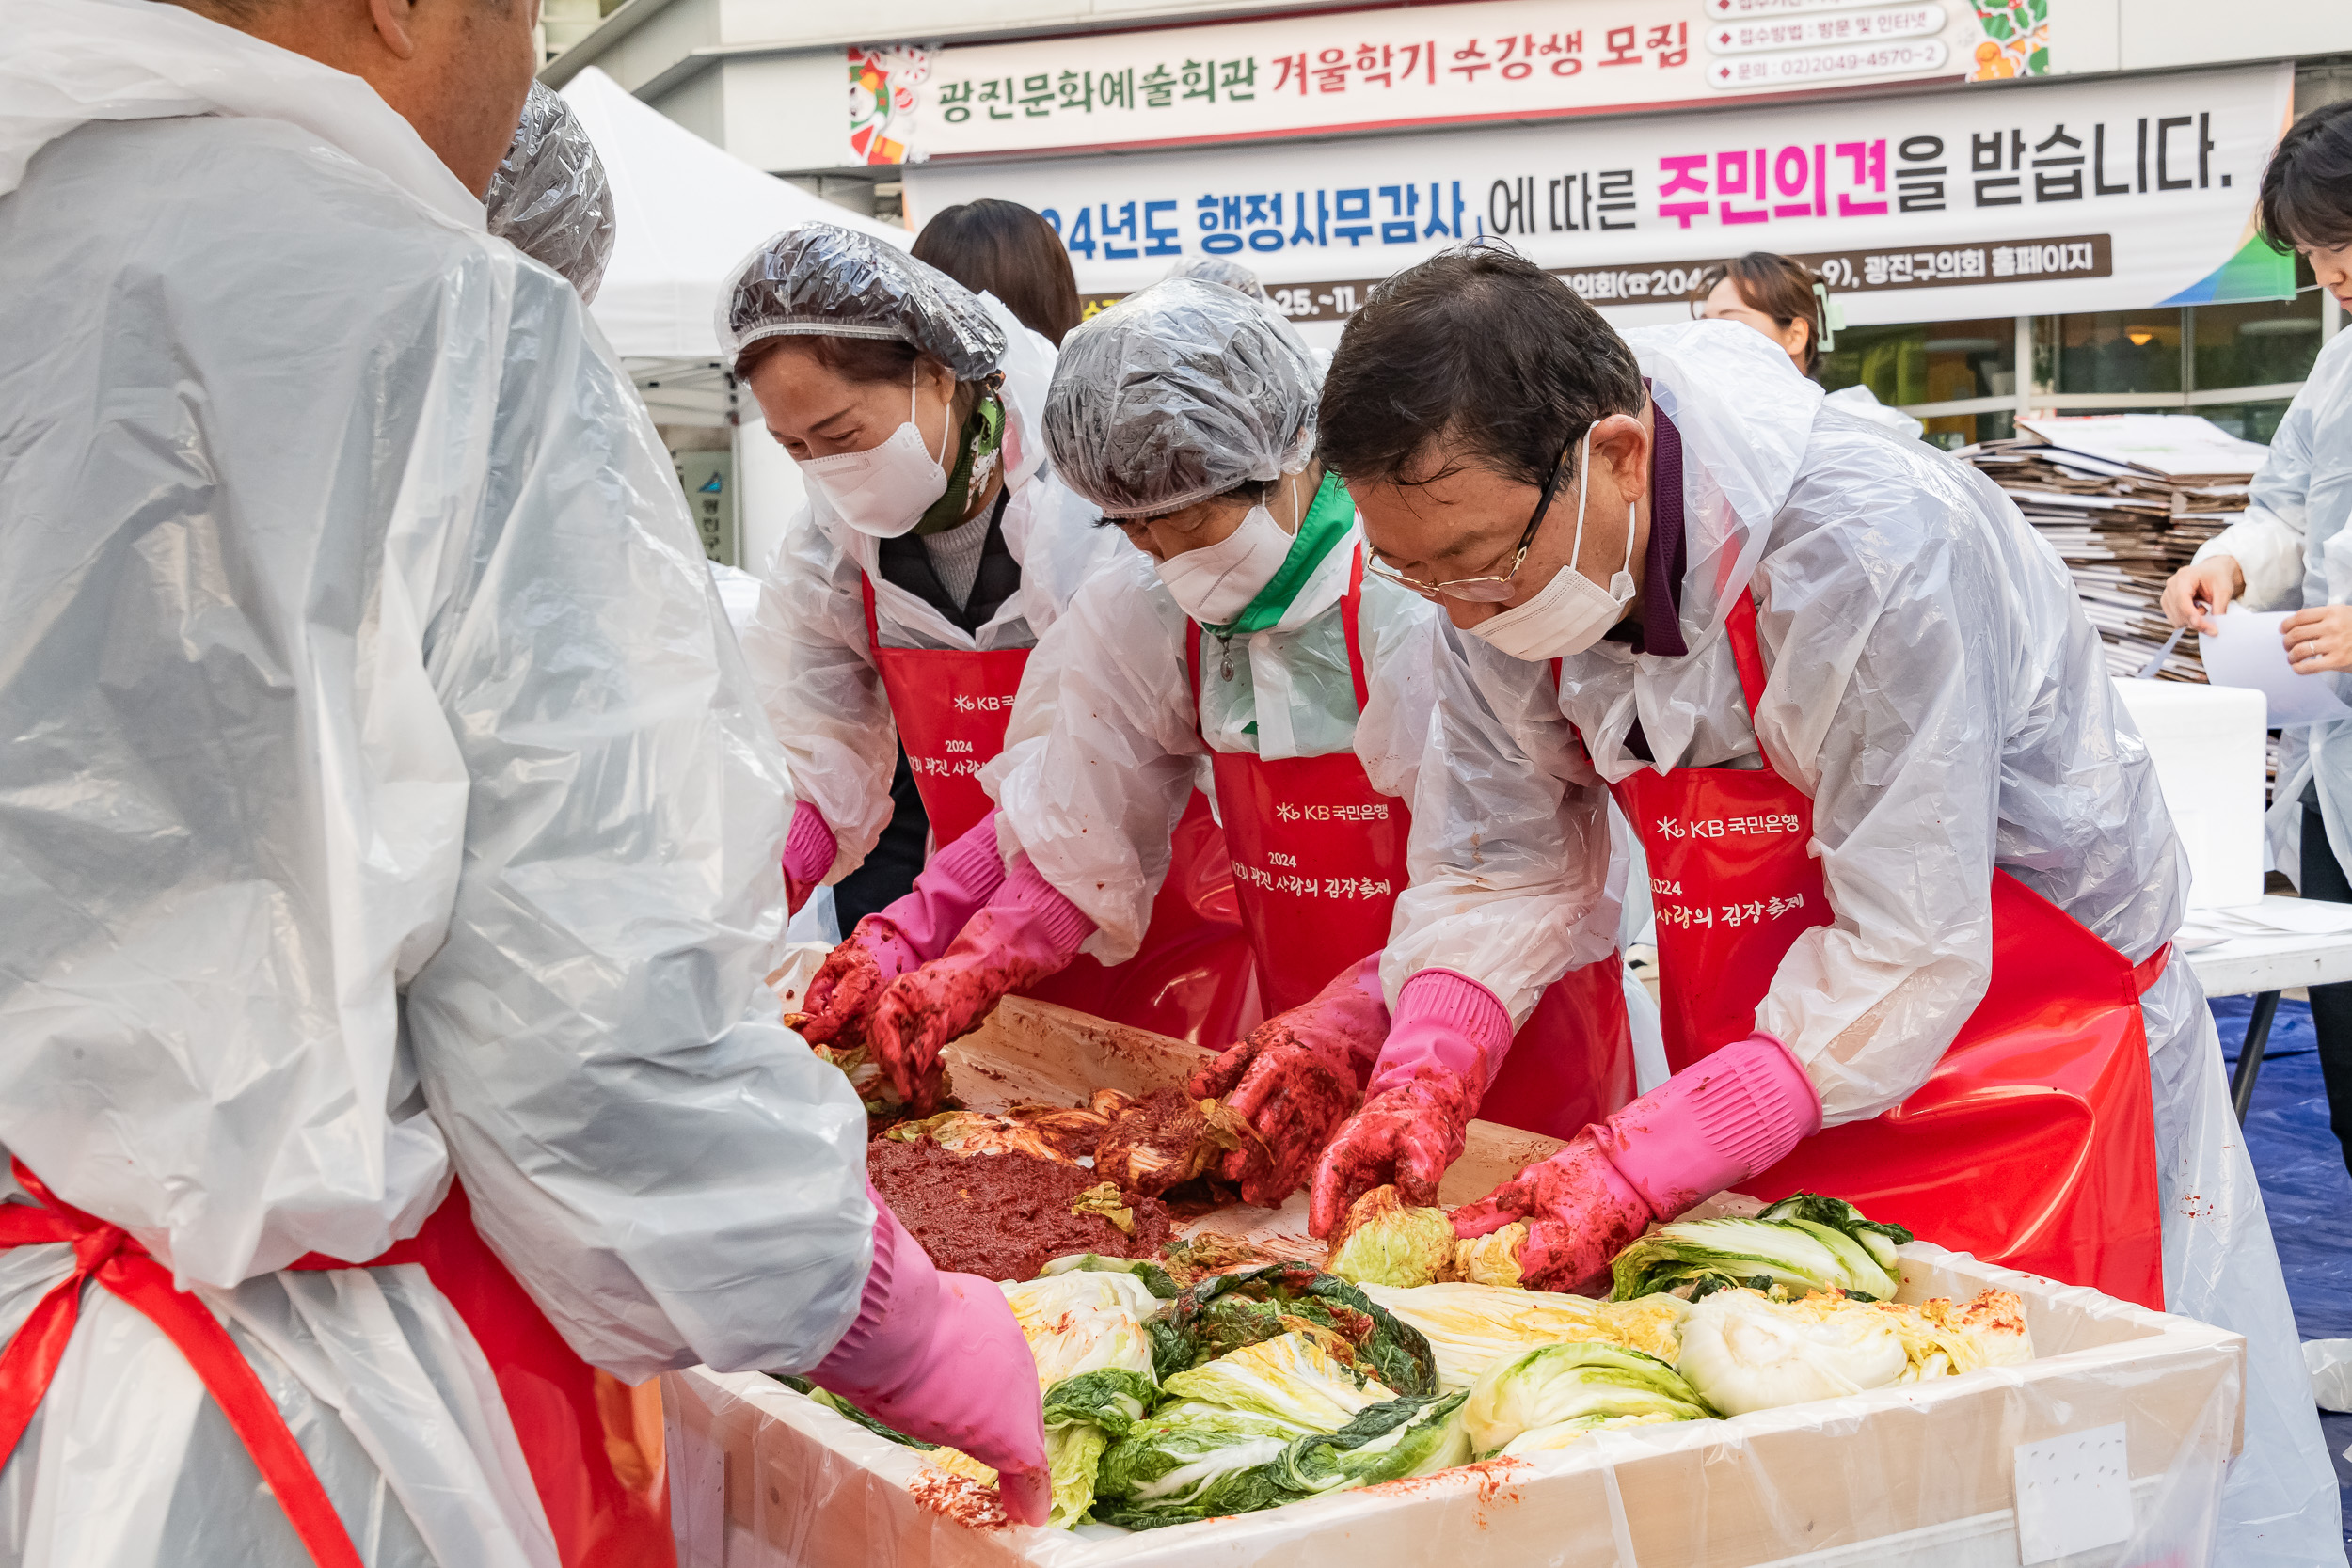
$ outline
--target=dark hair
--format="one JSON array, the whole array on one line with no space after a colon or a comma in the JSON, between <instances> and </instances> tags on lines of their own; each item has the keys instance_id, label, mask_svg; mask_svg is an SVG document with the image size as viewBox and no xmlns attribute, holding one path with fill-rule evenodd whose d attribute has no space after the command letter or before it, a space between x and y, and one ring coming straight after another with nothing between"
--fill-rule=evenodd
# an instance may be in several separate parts
<instances>
[{"instance_id":1,"label":"dark hair","mask_svg":"<svg viewBox=\"0 0 2352 1568\"><path fill-rule=\"evenodd\" d=\"M899 339L882 339L819 334L781 334L755 341L738 356L734 372L738 382L747 382L759 363L788 341L804 343L818 363L851 383L907 382L921 353L914 345Z\"/></svg>"},{"instance_id":2,"label":"dark hair","mask_svg":"<svg viewBox=\"0 0 2352 1568\"><path fill-rule=\"evenodd\" d=\"M2290 252L2299 245L2333 249L2352 243L2352 99L2316 108L2299 118L2282 136L2265 168L2261 184L2259 203L2264 238L2276 251Z\"/></svg>"},{"instance_id":3,"label":"dark hair","mask_svg":"<svg viewBox=\"0 0 2352 1568\"><path fill-rule=\"evenodd\" d=\"M1728 277L1744 304L1771 317L1782 331L1800 319L1808 325L1803 368L1807 376L1817 372L1823 333L1819 296L1813 292L1818 276L1795 260L1773 253L1752 252L1730 261L1710 266L1703 274L1692 295L1693 314L1716 287Z\"/></svg>"},{"instance_id":4,"label":"dark hair","mask_svg":"<svg viewBox=\"0 0 2352 1568\"><path fill-rule=\"evenodd\" d=\"M1022 323L1058 345L1082 316L1070 258L1056 230L1038 213L1011 201L984 199L945 208L925 224L911 253L975 293L993 293Z\"/></svg>"},{"instance_id":5,"label":"dark hair","mask_svg":"<svg viewBox=\"0 0 2352 1568\"><path fill-rule=\"evenodd\" d=\"M1540 485L1587 427L1613 413L1639 414L1646 396L1633 353L1595 310L1561 281L1505 247L1489 242L1449 250L1399 273L1379 286L1347 325L1324 382L1318 455L1348 483L1419 483L1438 475L1406 476L1437 443L1527 485Z\"/></svg>"}]
</instances>

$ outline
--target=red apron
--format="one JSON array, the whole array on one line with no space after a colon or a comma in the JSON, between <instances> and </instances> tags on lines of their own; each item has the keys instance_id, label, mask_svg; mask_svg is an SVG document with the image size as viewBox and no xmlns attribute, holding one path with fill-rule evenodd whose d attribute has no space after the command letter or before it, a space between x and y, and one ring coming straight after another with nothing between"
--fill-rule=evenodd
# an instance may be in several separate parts
<instances>
[{"instance_id":1,"label":"red apron","mask_svg":"<svg viewBox=\"0 0 2352 1568\"><path fill-rule=\"evenodd\" d=\"M658 1381L630 1386L581 1361L476 1232L463 1189L453 1183L449 1196L415 1236L361 1265L311 1253L289 1266L299 1271L420 1263L471 1332L495 1375L565 1568L623 1568L674 1564ZM42 1298L0 1355L0 1463L4 1463L45 1394L76 1321L84 1285L92 1279L145 1314L183 1351L251 1456L319 1568L358 1568L358 1554L282 1417L243 1354L198 1296L173 1288L170 1274L122 1230L58 1200L19 1161L17 1180L41 1205L0 1204L0 1249L61 1241L76 1247L76 1271Z\"/></svg>"},{"instance_id":2,"label":"red apron","mask_svg":"<svg viewBox=\"0 0 2352 1568\"><path fill-rule=\"evenodd\" d=\"M1125 963L1107 968L1086 955L1024 993L1106 1019L1221 1049L1240 1034L1247 995L1246 949L1229 901L1218 907L1227 855L1204 800L1196 792L1171 846L1175 855L1138 952ZM861 585L870 646L930 826L933 847L951 844L994 810L977 778L980 768L1001 752L1029 649L982 651L886 648L880 643L873 582L862 575Z\"/></svg>"},{"instance_id":3,"label":"red apron","mask_svg":"<svg viewBox=\"0 0 2352 1568\"><path fill-rule=\"evenodd\" d=\"M1232 858L1238 899L1269 1015L1308 1001L1343 969L1386 946L1396 899L1410 879L1406 858L1410 817L1406 803L1377 792L1353 750L1323 756L1267 760L1252 753L1212 752L1218 809ZM1570 973L1542 995L1481 1103L1480 1117L1564 1138L1631 1100L1635 1078L1619 958L1613 955ZM1369 697L1359 635L1363 559L1359 544L1340 612L1359 714ZM1200 689L1200 630L1196 624L1188 633L1188 663L1197 714Z\"/></svg>"},{"instance_id":4,"label":"red apron","mask_svg":"<svg viewBox=\"0 0 2352 1568\"><path fill-rule=\"evenodd\" d=\"M1764 1200L1808 1189L1837 1196L1940 1245L2161 1309L2160 1219L2147 1046L2138 997L2163 970L2169 946L2138 967L2024 884L1996 868L1991 883L1993 958L1989 989L1925 1084L1891 1112L1821 1132L1742 1189ZM1677 1070L1756 1030L1756 1011L1796 937L1833 919L1820 861L1811 855L1812 801L1767 763L1760 768L1645 769L1612 786L1647 849L1661 958L1663 1033L1669 1066ZM1740 595L1726 626L1751 715L1766 685L1753 597Z\"/></svg>"}]
</instances>

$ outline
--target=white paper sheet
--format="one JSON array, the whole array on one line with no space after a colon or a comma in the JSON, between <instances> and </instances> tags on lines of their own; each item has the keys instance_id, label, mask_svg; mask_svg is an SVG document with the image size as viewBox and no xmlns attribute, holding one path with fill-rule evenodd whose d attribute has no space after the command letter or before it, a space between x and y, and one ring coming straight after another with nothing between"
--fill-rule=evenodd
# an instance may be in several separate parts
<instances>
[{"instance_id":1,"label":"white paper sheet","mask_svg":"<svg viewBox=\"0 0 2352 1568\"><path fill-rule=\"evenodd\" d=\"M2185 415L2122 414L2087 416L2048 416L2017 420L2018 428L2072 451L2166 476L2252 475L2267 455L2267 448L2231 436L2201 417Z\"/></svg>"},{"instance_id":2,"label":"white paper sheet","mask_svg":"<svg viewBox=\"0 0 2352 1568\"><path fill-rule=\"evenodd\" d=\"M2209 684L2261 689L2268 705L2267 724L2274 727L2305 724L2352 716L2352 709L2335 696L2328 680L2296 673L2288 661L2280 627L2287 612L2252 612L2233 603L2220 619L2220 634L2200 634L2201 651Z\"/></svg>"}]
</instances>

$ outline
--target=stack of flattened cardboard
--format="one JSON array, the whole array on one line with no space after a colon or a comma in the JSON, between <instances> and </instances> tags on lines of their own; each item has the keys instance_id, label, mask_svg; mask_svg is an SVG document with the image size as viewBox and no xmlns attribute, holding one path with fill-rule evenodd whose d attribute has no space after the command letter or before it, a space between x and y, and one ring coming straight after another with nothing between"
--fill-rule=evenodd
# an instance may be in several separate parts
<instances>
[{"instance_id":1,"label":"stack of flattened cardboard","mask_svg":"<svg viewBox=\"0 0 2352 1568\"><path fill-rule=\"evenodd\" d=\"M2249 483L2268 449L2234 437L2195 416L2129 414L2022 419L2015 438L1980 443L1957 453L1993 478L2058 552L2071 572L2087 616L2104 638L2111 673L2136 675L2162 654L2171 632L2159 606L2164 582L2247 507ZM2185 637L2165 655L2158 673L2163 678L2202 682L2204 675L2196 641Z\"/></svg>"}]
</instances>

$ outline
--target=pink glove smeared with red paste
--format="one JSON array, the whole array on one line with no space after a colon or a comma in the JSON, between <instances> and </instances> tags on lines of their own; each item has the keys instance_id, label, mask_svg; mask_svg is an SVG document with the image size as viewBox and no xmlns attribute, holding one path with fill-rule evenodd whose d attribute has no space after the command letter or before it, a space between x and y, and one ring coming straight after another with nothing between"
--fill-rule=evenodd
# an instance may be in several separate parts
<instances>
[{"instance_id":1,"label":"pink glove smeared with red paste","mask_svg":"<svg viewBox=\"0 0 2352 1568\"><path fill-rule=\"evenodd\" d=\"M854 1324L807 1378L902 1433L961 1450L998 1471L1001 1505L1019 1523L1043 1525L1052 1497L1035 1360L1009 1306L996 1285L977 1275L939 1272L869 1184L866 1193L875 1209L874 1258Z\"/></svg>"},{"instance_id":2,"label":"pink glove smeared with red paste","mask_svg":"<svg viewBox=\"0 0 2352 1568\"><path fill-rule=\"evenodd\" d=\"M869 1019L888 983L941 955L970 918L997 892L1005 879L993 814L933 856L916 878L909 894L866 918L828 957L809 985L801 1034L812 1045L863 1045Z\"/></svg>"},{"instance_id":3,"label":"pink glove smeared with red paste","mask_svg":"<svg viewBox=\"0 0 2352 1568\"><path fill-rule=\"evenodd\" d=\"M877 1005L867 1029L867 1043L895 1088L919 1117L936 1110L940 1082L939 1058L945 1045L976 1028L1002 998L1060 970L1075 957L1080 943L1096 928L1093 921L1044 880L1024 855L1016 860L993 896L963 927L942 957L891 981Z\"/></svg>"},{"instance_id":4,"label":"pink glove smeared with red paste","mask_svg":"<svg viewBox=\"0 0 2352 1568\"><path fill-rule=\"evenodd\" d=\"M1197 1071L1187 1088L1194 1099L1217 1098L1248 1122L1256 1138L1222 1156L1216 1173L1239 1185L1246 1202L1276 1208L1304 1182L1312 1163L1357 1101L1356 1059L1373 1057L1389 1027L1375 955L1338 974L1316 997L1268 1019L1243 1040Z\"/></svg>"},{"instance_id":5,"label":"pink glove smeared with red paste","mask_svg":"<svg viewBox=\"0 0 2352 1568\"><path fill-rule=\"evenodd\" d=\"M1776 1164L1821 1123L1819 1098L1799 1063L1774 1037L1759 1034L1714 1053L1610 1117L1581 1131L1559 1154L1522 1171L1479 1202L1453 1213L1457 1235L1474 1238L1523 1220L1531 1229L1519 1259L1522 1282L1530 1288L1574 1291L1606 1279L1612 1259L1656 1220L1665 1220Z\"/></svg>"},{"instance_id":6,"label":"pink glove smeared with red paste","mask_svg":"<svg viewBox=\"0 0 2352 1568\"><path fill-rule=\"evenodd\" d=\"M1508 1014L1489 990L1450 970L1419 971L1405 983L1370 1083L1367 1101L1325 1150L1314 1173L1310 1222L1314 1236L1329 1237L1358 1198L1374 1188L1393 1182L1406 1206L1433 1206L1442 1174L1462 1152L1467 1127L1509 1047L1512 1034Z\"/></svg>"}]
</instances>

